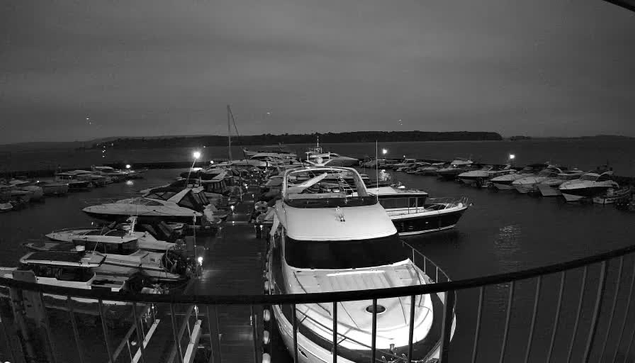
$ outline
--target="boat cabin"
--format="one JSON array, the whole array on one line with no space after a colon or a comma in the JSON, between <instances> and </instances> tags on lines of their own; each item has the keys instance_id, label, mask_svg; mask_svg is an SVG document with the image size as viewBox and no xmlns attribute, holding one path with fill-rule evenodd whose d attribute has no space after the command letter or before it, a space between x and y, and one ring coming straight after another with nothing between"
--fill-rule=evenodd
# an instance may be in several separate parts
<instances>
[{"instance_id":1,"label":"boat cabin","mask_svg":"<svg viewBox=\"0 0 635 363\"><path fill-rule=\"evenodd\" d=\"M104 240L95 239L97 240L85 239L76 239L72 241L75 246L84 246L86 251L95 251L101 253L124 255L129 255L134 253L139 250L138 243L138 239L127 235L126 231L118 230L115 230L108 233L111 234L122 234L122 238Z\"/></svg>"},{"instance_id":2,"label":"boat cabin","mask_svg":"<svg viewBox=\"0 0 635 363\"><path fill-rule=\"evenodd\" d=\"M194 210L198 212L202 212L206 205L210 204L201 187L193 188L187 188L183 189L170 187L155 188L148 194L144 195L144 199L146 198L155 199L169 201L173 202L182 207Z\"/></svg>"},{"instance_id":3,"label":"boat cabin","mask_svg":"<svg viewBox=\"0 0 635 363\"><path fill-rule=\"evenodd\" d=\"M93 278L95 274L91 269L100 266L106 256L98 254L86 254L62 252L42 252L38 251L29 253L20 259L20 265L17 271L32 271L37 278L44 278L55 279L61 281L86 282Z\"/></svg>"}]
</instances>

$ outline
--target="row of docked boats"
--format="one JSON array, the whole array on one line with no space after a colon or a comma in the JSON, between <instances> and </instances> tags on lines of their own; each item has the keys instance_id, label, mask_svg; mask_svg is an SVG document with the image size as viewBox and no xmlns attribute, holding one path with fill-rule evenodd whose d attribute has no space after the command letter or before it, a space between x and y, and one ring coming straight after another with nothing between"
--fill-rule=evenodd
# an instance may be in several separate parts
<instances>
[{"instance_id":1,"label":"row of docked boats","mask_svg":"<svg viewBox=\"0 0 635 363\"><path fill-rule=\"evenodd\" d=\"M632 188L628 186L620 186L618 182L613 179L613 171L605 167L587 172L575 168L571 169L548 163L541 163L531 164L519 169L511 166L478 165L469 159L456 159L448 164L422 162L411 159L401 164L395 164L397 171L423 175L435 175L444 180L455 180L467 185L479 187L487 187L498 190L514 190L522 194L532 194L547 197L561 196L568 202L591 201L598 204L611 204L623 199L630 199L632 194Z\"/></svg>"},{"instance_id":2,"label":"row of docked boats","mask_svg":"<svg viewBox=\"0 0 635 363\"><path fill-rule=\"evenodd\" d=\"M201 263L196 256L196 247L186 243L186 236L195 228L202 233L213 228L220 219L222 203L227 203L233 190L225 186L215 204L206 199L204 187L190 184L185 186L160 186L142 191L139 197L122 199L114 202L95 205L84 208L84 212L100 221L97 225L84 228L71 228L56 230L46 235L47 240L28 241L22 245L30 252L21 258L17 267L1 267L0 276L35 282L43 284L83 289L129 293L163 293L172 288L180 286L197 273ZM49 294L44 296L51 307L64 306L67 297ZM233 182L238 179L225 172L221 180L213 179L223 185L229 180ZM95 304L96 300L88 298L72 298L79 303ZM125 303L105 300L104 305L120 305Z\"/></svg>"},{"instance_id":3,"label":"row of docked boats","mask_svg":"<svg viewBox=\"0 0 635 363\"><path fill-rule=\"evenodd\" d=\"M6 180L0 180L0 212L6 212L23 208L31 202L42 202L46 196L63 196L70 192L85 191L89 190L95 187L103 187L109 184L126 180L142 178L144 174L145 170L134 170L129 168L122 170L115 169L109 166L92 166L90 170L78 170L62 171L55 173L53 178L48 178L34 179L23 176Z\"/></svg>"}]
</instances>

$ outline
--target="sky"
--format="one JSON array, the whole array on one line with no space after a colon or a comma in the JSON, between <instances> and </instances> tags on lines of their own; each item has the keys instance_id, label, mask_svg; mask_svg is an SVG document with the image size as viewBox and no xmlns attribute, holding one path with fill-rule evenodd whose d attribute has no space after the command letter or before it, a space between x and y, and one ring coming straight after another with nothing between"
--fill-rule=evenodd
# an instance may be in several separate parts
<instances>
[{"instance_id":1,"label":"sky","mask_svg":"<svg viewBox=\"0 0 635 363\"><path fill-rule=\"evenodd\" d=\"M562 136L609 134L635 135L635 13L600 0L421 0L417 1L351 0L5 0L0 3L0 143L85 140L114 136L227 134L227 104L231 105L240 134L337 132L374 130L399 131L494 131L503 135Z\"/></svg>"}]
</instances>

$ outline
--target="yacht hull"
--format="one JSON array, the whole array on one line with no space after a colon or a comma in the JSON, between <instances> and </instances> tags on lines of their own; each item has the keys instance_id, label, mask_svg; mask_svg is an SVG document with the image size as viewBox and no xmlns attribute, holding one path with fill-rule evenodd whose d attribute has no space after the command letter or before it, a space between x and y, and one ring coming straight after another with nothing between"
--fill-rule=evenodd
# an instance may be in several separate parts
<instances>
[{"instance_id":1,"label":"yacht hull","mask_svg":"<svg viewBox=\"0 0 635 363\"><path fill-rule=\"evenodd\" d=\"M535 184L516 184L512 186L521 194L527 194L532 192L535 191Z\"/></svg>"},{"instance_id":2,"label":"yacht hull","mask_svg":"<svg viewBox=\"0 0 635 363\"><path fill-rule=\"evenodd\" d=\"M442 231L454 228L467 208L467 205L461 205L437 211L435 210L428 210L418 213L405 214L398 211L387 211L400 236L411 236L434 232Z\"/></svg>"},{"instance_id":3,"label":"yacht hull","mask_svg":"<svg viewBox=\"0 0 635 363\"><path fill-rule=\"evenodd\" d=\"M496 189L501 190L513 190L515 189L511 182L507 183L508 182L492 182Z\"/></svg>"},{"instance_id":4,"label":"yacht hull","mask_svg":"<svg viewBox=\"0 0 635 363\"><path fill-rule=\"evenodd\" d=\"M567 202L575 202L583 200L591 199L604 193L607 191L608 187L603 186L601 187L591 187L572 189L560 189L560 191L564 197Z\"/></svg>"}]
</instances>

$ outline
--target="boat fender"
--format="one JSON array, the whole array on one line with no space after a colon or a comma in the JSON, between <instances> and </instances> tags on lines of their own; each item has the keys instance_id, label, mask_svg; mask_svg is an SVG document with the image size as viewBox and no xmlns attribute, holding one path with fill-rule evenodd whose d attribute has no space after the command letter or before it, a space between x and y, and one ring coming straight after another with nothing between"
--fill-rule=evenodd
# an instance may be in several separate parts
<instances>
[{"instance_id":1,"label":"boat fender","mask_svg":"<svg viewBox=\"0 0 635 363\"><path fill-rule=\"evenodd\" d=\"M263 363L271 363L271 357L269 353L263 353L262 362Z\"/></svg>"},{"instance_id":2,"label":"boat fender","mask_svg":"<svg viewBox=\"0 0 635 363\"><path fill-rule=\"evenodd\" d=\"M268 345L270 341L270 335L269 331L265 330L263 332L263 344Z\"/></svg>"},{"instance_id":3,"label":"boat fender","mask_svg":"<svg viewBox=\"0 0 635 363\"><path fill-rule=\"evenodd\" d=\"M264 287L265 293L267 293L268 294L270 290L270 283L268 280L264 282Z\"/></svg>"},{"instance_id":4,"label":"boat fender","mask_svg":"<svg viewBox=\"0 0 635 363\"><path fill-rule=\"evenodd\" d=\"M271 313L269 309L264 309L263 312L263 319L265 322L269 322L271 319Z\"/></svg>"}]
</instances>

